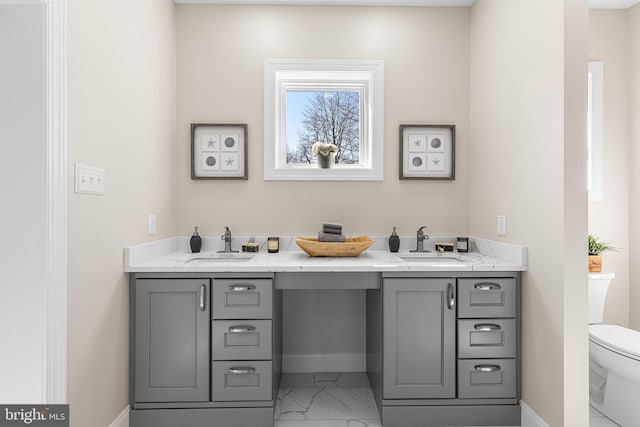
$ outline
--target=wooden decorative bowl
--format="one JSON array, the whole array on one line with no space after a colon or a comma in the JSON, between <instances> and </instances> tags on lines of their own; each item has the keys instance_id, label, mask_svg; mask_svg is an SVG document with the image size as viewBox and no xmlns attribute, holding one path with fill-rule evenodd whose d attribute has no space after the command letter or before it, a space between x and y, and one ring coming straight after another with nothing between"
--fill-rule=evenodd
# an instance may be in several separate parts
<instances>
[{"instance_id":1,"label":"wooden decorative bowl","mask_svg":"<svg viewBox=\"0 0 640 427\"><path fill-rule=\"evenodd\" d=\"M317 238L312 238L300 237L296 239L296 244L304 251L311 256L316 257L324 256L325 257L354 257L359 255L375 243L375 241L370 239L366 236L346 238L346 242L318 242Z\"/></svg>"}]
</instances>

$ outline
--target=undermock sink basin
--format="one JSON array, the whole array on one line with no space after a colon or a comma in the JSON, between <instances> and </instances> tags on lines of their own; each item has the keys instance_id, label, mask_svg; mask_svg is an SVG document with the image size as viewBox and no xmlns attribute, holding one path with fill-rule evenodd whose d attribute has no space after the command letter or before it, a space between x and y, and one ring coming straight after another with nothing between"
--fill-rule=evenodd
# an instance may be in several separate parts
<instances>
[{"instance_id":1,"label":"undermock sink basin","mask_svg":"<svg viewBox=\"0 0 640 427\"><path fill-rule=\"evenodd\" d=\"M461 263L468 264L470 261L461 257L460 255L454 253L420 252L403 253L398 255L402 260L409 262L429 264L459 264Z\"/></svg>"},{"instance_id":2,"label":"undermock sink basin","mask_svg":"<svg viewBox=\"0 0 640 427\"><path fill-rule=\"evenodd\" d=\"M194 255L188 259L184 261L184 263L191 264L206 264L211 263L234 262L245 262L249 261L253 258L255 254L251 253L210 253L208 254L202 254Z\"/></svg>"}]
</instances>

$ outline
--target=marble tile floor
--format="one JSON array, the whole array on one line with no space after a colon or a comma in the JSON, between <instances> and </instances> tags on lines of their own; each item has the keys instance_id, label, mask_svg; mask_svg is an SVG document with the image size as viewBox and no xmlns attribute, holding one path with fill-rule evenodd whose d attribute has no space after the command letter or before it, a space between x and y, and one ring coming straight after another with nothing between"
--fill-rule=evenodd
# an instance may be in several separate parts
<instances>
[{"instance_id":1,"label":"marble tile floor","mask_svg":"<svg viewBox=\"0 0 640 427\"><path fill-rule=\"evenodd\" d=\"M283 374L281 381L274 417L274 427L382 427L367 377L365 373L305 373L301 374ZM608 419L594 408L590 407L590 422L589 427L620 427Z\"/></svg>"},{"instance_id":2,"label":"marble tile floor","mask_svg":"<svg viewBox=\"0 0 640 427\"><path fill-rule=\"evenodd\" d=\"M274 427L381 427L378 413L367 377L365 373L305 373L303 374L283 374L274 415Z\"/></svg>"},{"instance_id":3,"label":"marble tile floor","mask_svg":"<svg viewBox=\"0 0 640 427\"><path fill-rule=\"evenodd\" d=\"M305 373L303 374L283 374L274 415L274 427L382 427L366 373Z\"/></svg>"}]
</instances>

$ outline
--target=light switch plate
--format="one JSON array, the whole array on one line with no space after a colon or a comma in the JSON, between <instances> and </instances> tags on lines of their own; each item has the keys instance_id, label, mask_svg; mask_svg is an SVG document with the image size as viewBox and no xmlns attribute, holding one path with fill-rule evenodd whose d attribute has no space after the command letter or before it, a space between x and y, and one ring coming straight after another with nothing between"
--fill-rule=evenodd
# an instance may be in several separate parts
<instances>
[{"instance_id":1,"label":"light switch plate","mask_svg":"<svg viewBox=\"0 0 640 427\"><path fill-rule=\"evenodd\" d=\"M506 236L507 234L507 229L506 216L504 215L498 215L497 218L497 235L500 236Z\"/></svg>"},{"instance_id":2,"label":"light switch plate","mask_svg":"<svg viewBox=\"0 0 640 427\"><path fill-rule=\"evenodd\" d=\"M149 214L148 217L148 229L147 231L148 235L155 235L157 231L157 218L156 214Z\"/></svg>"},{"instance_id":3,"label":"light switch plate","mask_svg":"<svg viewBox=\"0 0 640 427\"><path fill-rule=\"evenodd\" d=\"M105 179L104 169L82 165L75 163L75 186L74 190L76 193L102 195L104 194L104 177Z\"/></svg>"}]
</instances>

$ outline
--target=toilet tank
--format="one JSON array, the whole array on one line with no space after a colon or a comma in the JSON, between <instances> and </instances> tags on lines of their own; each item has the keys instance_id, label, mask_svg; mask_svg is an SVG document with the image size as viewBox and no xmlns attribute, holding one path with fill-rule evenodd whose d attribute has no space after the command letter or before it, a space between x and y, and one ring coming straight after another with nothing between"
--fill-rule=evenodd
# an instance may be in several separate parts
<instances>
[{"instance_id":1,"label":"toilet tank","mask_svg":"<svg viewBox=\"0 0 640 427\"><path fill-rule=\"evenodd\" d=\"M603 321L604 307L608 288L611 281L616 275L612 273L589 273L589 294L588 298L589 314L589 324L596 323L600 323Z\"/></svg>"}]
</instances>

